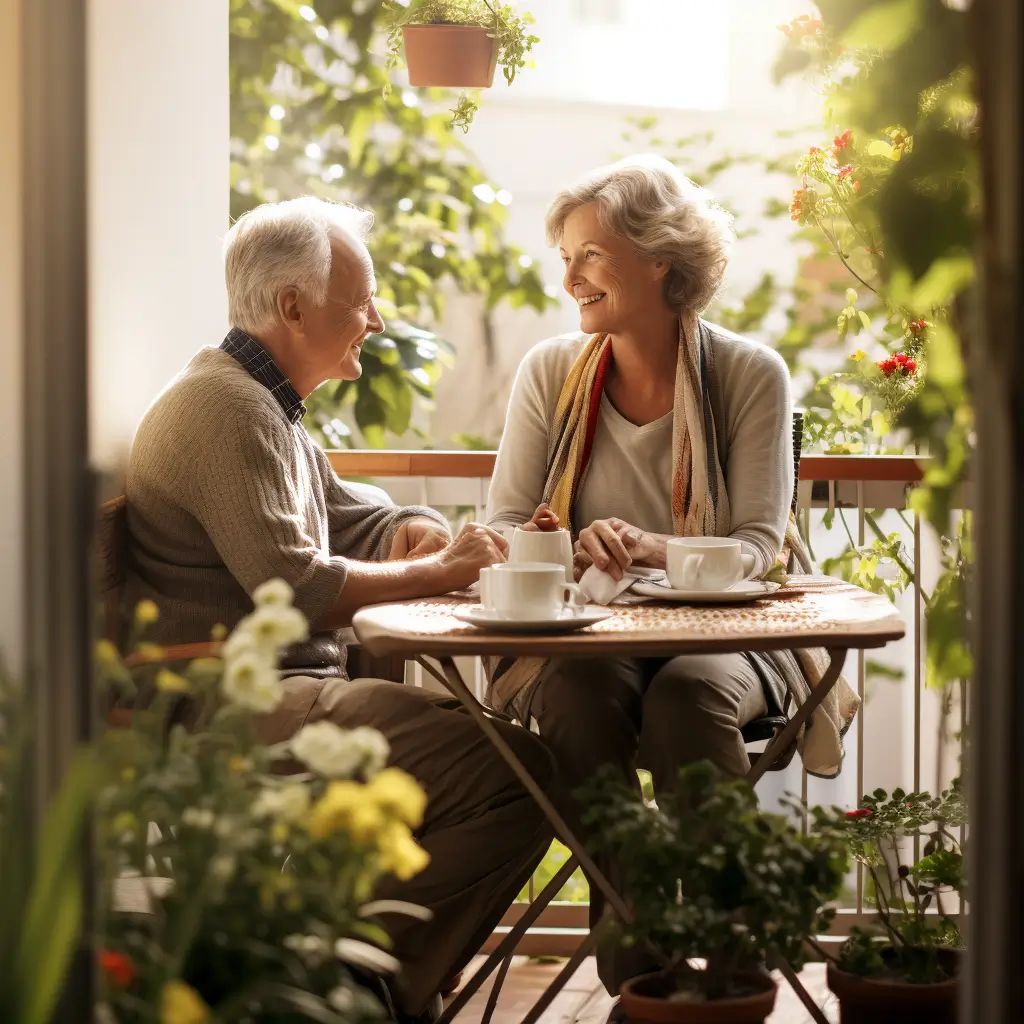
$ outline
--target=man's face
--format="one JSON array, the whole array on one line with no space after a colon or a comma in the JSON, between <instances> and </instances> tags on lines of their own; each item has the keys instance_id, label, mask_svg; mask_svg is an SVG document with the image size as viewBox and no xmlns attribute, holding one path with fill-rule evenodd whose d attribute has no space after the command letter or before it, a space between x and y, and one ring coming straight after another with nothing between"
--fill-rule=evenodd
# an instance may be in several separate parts
<instances>
[{"instance_id":1,"label":"man's face","mask_svg":"<svg viewBox=\"0 0 1024 1024\"><path fill-rule=\"evenodd\" d=\"M332 265L326 305L320 308L301 300L307 353L323 371L324 379L357 380L363 372L359 361L362 345L367 336L384 331L384 324L375 305L376 283L371 259L364 244L338 236L332 243Z\"/></svg>"}]
</instances>

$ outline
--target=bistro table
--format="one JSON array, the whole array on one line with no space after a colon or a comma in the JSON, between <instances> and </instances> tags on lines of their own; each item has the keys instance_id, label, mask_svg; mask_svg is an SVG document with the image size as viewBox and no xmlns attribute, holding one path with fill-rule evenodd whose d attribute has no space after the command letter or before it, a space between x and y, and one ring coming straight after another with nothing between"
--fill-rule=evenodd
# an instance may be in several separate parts
<instances>
[{"instance_id":1,"label":"bistro table","mask_svg":"<svg viewBox=\"0 0 1024 1024\"><path fill-rule=\"evenodd\" d=\"M480 703L454 662L457 657L493 655L535 657L669 657L686 654L729 653L822 647L829 652L829 664L810 698L794 710L787 725L774 736L747 776L752 785L790 745L803 725L839 679L848 650L879 648L904 636L904 625L889 599L825 577L794 577L775 594L753 602L727 605L649 603L611 606L614 615L581 631L553 634L497 633L467 625L453 615L454 608L475 603L475 597L463 595L374 606L359 611L352 622L358 640L373 656L401 655L418 663L464 704L486 735L542 809L558 837L573 854L447 1009L440 1021L449 1022L495 969L501 966L482 1021L488 1022L513 951L521 937L579 864L605 896L612 911L627 923L633 918L629 908L596 865L581 842L494 725L495 712ZM534 1024L596 943L597 932L593 930L522 1022ZM777 964L815 1019L824 1024L824 1018L787 964Z\"/></svg>"}]
</instances>

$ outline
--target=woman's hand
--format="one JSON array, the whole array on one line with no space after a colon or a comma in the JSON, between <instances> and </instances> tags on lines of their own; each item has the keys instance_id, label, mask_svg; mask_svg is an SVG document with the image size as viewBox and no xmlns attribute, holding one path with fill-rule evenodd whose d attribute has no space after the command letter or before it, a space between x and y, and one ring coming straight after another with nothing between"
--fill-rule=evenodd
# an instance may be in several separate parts
<instances>
[{"instance_id":1,"label":"woman's hand","mask_svg":"<svg viewBox=\"0 0 1024 1024\"><path fill-rule=\"evenodd\" d=\"M560 528L560 519L553 511L548 504L542 503L536 510L531 520L521 527L524 531L533 532L554 532Z\"/></svg>"},{"instance_id":2,"label":"woman's hand","mask_svg":"<svg viewBox=\"0 0 1024 1024\"><path fill-rule=\"evenodd\" d=\"M574 574L578 580L592 563L607 572L616 580L621 580L626 569L635 563L641 563L649 567L664 567L665 551L665 539L659 535L645 532L618 518L611 518L603 520L597 520L580 532L574 553Z\"/></svg>"}]
</instances>

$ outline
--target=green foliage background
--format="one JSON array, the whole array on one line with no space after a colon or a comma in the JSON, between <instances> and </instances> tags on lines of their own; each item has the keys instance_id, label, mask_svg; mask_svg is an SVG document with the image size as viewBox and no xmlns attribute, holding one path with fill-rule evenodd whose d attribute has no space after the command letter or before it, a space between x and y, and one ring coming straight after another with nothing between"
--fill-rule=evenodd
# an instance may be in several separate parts
<instances>
[{"instance_id":1,"label":"green foliage background","mask_svg":"<svg viewBox=\"0 0 1024 1024\"><path fill-rule=\"evenodd\" d=\"M362 350L363 378L322 387L310 398L307 425L324 445L383 447L389 436L400 437L412 427L415 404L432 400L434 384L453 352L432 330L442 314L444 285L481 297L484 313L502 303L541 310L551 303L535 266L520 264L521 251L504 240L505 209L496 197L501 188L489 180L461 139L450 130L445 92L393 89L386 95L385 41L391 20L383 0L316 0L315 9L287 0L230 0L231 147L231 218L263 202L307 194L351 202L374 211L377 220L368 246L379 274L381 310L389 329L369 339ZM353 436L345 420L354 421L358 434Z\"/></svg>"}]
</instances>

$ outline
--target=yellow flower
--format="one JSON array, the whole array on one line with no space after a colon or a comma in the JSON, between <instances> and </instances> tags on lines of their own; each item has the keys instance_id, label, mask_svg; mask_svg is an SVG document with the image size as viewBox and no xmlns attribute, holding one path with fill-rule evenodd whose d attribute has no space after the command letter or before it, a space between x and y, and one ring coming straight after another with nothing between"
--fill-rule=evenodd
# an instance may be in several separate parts
<instances>
[{"instance_id":1,"label":"yellow flower","mask_svg":"<svg viewBox=\"0 0 1024 1024\"><path fill-rule=\"evenodd\" d=\"M227 627L221 623L217 623L212 627L210 635L212 640L216 642L222 642L227 637L228 633Z\"/></svg>"},{"instance_id":2,"label":"yellow flower","mask_svg":"<svg viewBox=\"0 0 1024 1024\"><path fill-rule=\"evenodd\" d=\"M111 827L113 832L119 835L136 831L138 825L138 820L134 814L128 811L122 811L115 816L112 822Z\"/></svg>"},{"instance_id":3,"label":"yellow flower","mask_svg":"<svg viewBox=\"0 0 1024 1024\"><path fill-rule=\"evenodd\" d=\"M277 843L283 843L288 839L289 833L289 829L288 825L281 822L277 822L272 826L270 834L273 841Z\"/></svg>"},{"instance_id":4,"label":"yellow flower","mask_svg":"<svg viewBox=\"0 0 1024 1024\"><path fill-rule=\"evenodd\" d=\"M408 827L393 821L380 836L379 849L381 857L380 866L383 871L394 874L399 880L407 881L426 868L430 861L430 857L425 850L416 843Z\"/></svg>"},{"instance_id":5,"label":"yellow flower","mask_svg":"<svg viewBox=\"0 0 1024 1024\"><path fill-rule=\"evenodd\" d=\"M247 758L237 755L232 755L228 761L228 769L233 774L242 774L252 769L252 762Z\"/></svg>"},{"instance_id":6,"label":"yellow flower","mask_svg":"<svg viewBox=\"0 0 1024 1024\"><path fill-rule=\"evenodd\" d=\"M190 686L187 680L180 675L167 669L161 669L156 676L155 682L158 689L163 692L168 693L186 693L190 691Z\"/></svg>"},{"instance_id":7,"label":"yellow flower","mask_svg":"<svg viewBox=\"0 0 1024 1024\"><path fill-rule=\"evenodd\" d=\"M96 660L101 664L105 666L111 666L119 664L120 658L117 648L110 640L104 639L99 639L95 645L95 652Z\"/></svg>"},{"instance_id":8,"label":"yellow flower","mask_svg":"<svg viewBox=\"0 0 1024 1024\"><path fill-rule=\"evenodd\" d=\"M135 768L130 766L123 769L120 774L121 780L126 783L130 783L134 781L137 774Z\"/></svg>"},{"instance_id":9,"label":"yellow flower","mask_svg":"<svg viewBox=\"0 0 1024 1024\"><path fill-rule=\"evenodd\" d=\"M211 1019L210 1009L196 991L184 982L176 980L164 985L161 995L161 1024L207 1024Z\"/></svg>"},{"instance_id":10,"label":"yellow flower","mask_svg":"<svg viewBox=\"0 0 1024 1024\"><path fill-rule=\"evenodd\" d=\"M862 360L866 357L866 353L862 350L858 350L850 356L850 361L858 362Z\"/></svg>"},{"instance_id":11,"label":"yellow flower","mask_svg":"<svg viewBox=\"0 0 1024 1024\"><path fill-rule=\"evenodd\" d=\"M341 829L347 829L356 841L364 843L375 839L387 823L380 807L370 794L366 785L346 780L331 782L324 794L311 810L307 827L311 835L320 840Z\"/></svg>"},{"instance_id":12,"label":"yellow flower","mask_svg":"<svg viewBox=\"0 0 1024 1024\"><path fill-rule=\"evenodd\" d=\"M146 642L138 645L135 652L138 658L147 662L158 662L164 659L165 655L164 648L156 644Z\"/></svg>"},{"instance_id":13,"label":"yellow flower","mask_svg":"<svg viewBox=\"0 0 1024 1024\"><path fill-rule=\"evenodd\" d=\"M425 792L411 775L397 768L391 767L380 772L368 784L369 791L377 803L386 813L395 817L411 828L417 828L422 822L427 800Z\"/></svg>"},{"instance_id":14,"label":"yellow flower","mask_svg":"<svg viewBox=\"0 0 1024 1024\"><path fill-rule=\"evenodd\" d=\"M147 599L139 602L136 607L135 612L135 620L138 625L150 625L159 620L159 609L155 602Z\"/></svg>"}]
</instances>

